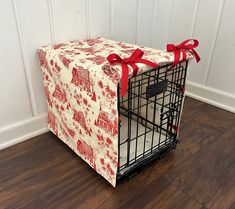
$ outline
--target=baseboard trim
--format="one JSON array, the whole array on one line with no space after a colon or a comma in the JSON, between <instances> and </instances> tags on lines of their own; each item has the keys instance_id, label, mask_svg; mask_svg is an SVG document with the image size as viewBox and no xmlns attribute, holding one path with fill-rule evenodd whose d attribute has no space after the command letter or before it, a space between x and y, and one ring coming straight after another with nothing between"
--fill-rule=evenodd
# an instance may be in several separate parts
<instances>
[{"instance_id":1,"label":"baseboard trim","mask_svg":"<svg viewBox=\"0 0 235 209\"><path fill-rule=\"evenodd\" d=\"M43 114L43 115L38 116L27 119L4 127L0 128L0 150L8 147L26 140L46 132L49 131L47 127L47 114Z\"/></svg>"},{"instance_id":2,"label":"baseboard trim","mask_svg":"<svg viewBox=\"0 0 235 209\"><path fill-rule=\"evenodd\" d=\"M223 109L231 112L235 113L235 95L225 92L209 87L198 84L191 82L187 82L186 87L187 85L187 88L186 95L193 98L204 102Z\"/></svg>"}]
</instances>

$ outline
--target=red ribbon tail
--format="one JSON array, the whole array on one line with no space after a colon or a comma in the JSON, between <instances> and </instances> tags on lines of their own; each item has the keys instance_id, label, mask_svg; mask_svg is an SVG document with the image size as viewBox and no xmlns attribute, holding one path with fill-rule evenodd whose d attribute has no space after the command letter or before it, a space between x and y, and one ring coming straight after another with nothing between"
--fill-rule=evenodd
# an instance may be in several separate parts
<instances>
[{"instance_id":1,"label":"red ribbon tail","mask_svg":"<svg viewBox=\"0 0 235 209\"><path fill-rule=\"evenodd\" d=\"M133 77L135 77L136 76L138 72L138 68L136 64L134 63L130 63L131 68L132 66L133 72Z\"/></svg>"},{"instance_id":2,"label":"red ribbon tail","mask_svg":"<svg viewBox=\"0 0 235 209\"><path fill-rule=\"evenodd\" d=\"M187 57L187 55L185 51L186 50L182 50L182 52L183 56L182 61L186 61Z\"/></svg>"},{"instance_id":3,"label":"red ribbon tail","mask_svg":"<svg viewBox=\"0 0 235 209\"><path fill-rule=\"evenodd\" d=\"M123 96L125 96L128 86L128 73L129 69L127 65L123 64L122 65L122 83L120 95Z\"/></svg>"},{"instance_id":4,"label":"red ribbon tail","mask_svg":"<svg viewBox=\"0 0 235 209\"><path fill-rule=\"evenodd\" d=\"M174 53L174 60L172 64L168 70L170 70L174 68L178 63L180 61L180 57L181 51L180 50L176 50Z\"/></svg>"},{"instance_id":5,"label":"red ribbon tail","mask_svg":"<svg viewBox=\"0 0 235 209\"><path fill-rule=\"evenodd\" d=\"M197 52L193 49L191 49L194 55L197 62L199 62L201 59Z\"/></svg>"}]
</instances>

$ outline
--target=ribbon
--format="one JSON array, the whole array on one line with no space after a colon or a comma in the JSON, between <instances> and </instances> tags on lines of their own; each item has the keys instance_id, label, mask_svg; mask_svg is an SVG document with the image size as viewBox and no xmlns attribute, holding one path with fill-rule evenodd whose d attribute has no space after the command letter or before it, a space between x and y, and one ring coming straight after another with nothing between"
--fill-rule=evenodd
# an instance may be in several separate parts
<instances>
[{"instance_id":1,"label":"ribbon","mask_svg":"<svg viewBox=\"0 0 235 209\"><path fill-rule=\"evenodd\" d=\"M193 49L195 48L199 45L199 41L195 39L188 39L177 45L171 44L167 44L167 52L174 52L174 60L171 66L168 70L169 70L175 67L180 61L181 53L182 55L182 61L185 61L187 57L186 51L190 51L194 56L197 62L201 61L200 60L200 58L196 51ZM187 44L191 41L193 41L193 44Z\"/></svg>"},{"instance_id":2,"label":"ribbon","mask_svg":"<svg viewBox=\"0 0 235 209\"><path fill-rule=\"evenodd\" d=\"M142 63L147 65L153 68L157 68L155 67L159 66L155 63L145 59L142 59L142 57L144 53L143 51L137 48L132 54L130 57L122 59L119 55L115 54L110 54L107 58L110 64L113 65L117 64L121 64L122 68L122 85L120 95L123 96L125 95L127 90L128 84L129 67L127 66L129 65L132 67L133 71L133 76L136 76L138 72L138 66L134 63Z\"/></svg>"}]
</instances>

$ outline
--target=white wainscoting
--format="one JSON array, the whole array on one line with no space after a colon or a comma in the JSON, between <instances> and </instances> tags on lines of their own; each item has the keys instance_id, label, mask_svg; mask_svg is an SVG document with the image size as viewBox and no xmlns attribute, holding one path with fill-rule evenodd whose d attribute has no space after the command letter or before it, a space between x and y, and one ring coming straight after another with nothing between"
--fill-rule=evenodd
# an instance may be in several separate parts
<instances>
[{"instance_id":1,"label":"white wainscoting","mask_svg":"<svg viewBox=\"0 0 235 209\"><path fill-rule=\"evenodd\" d=\"M165 48L166 43L172 42L177 43L187 38L196 38L200 40L200 45L197 50L203 60L199 64L191 63L187 84L188 88L187 95L235 113L235 72L234 68L235 60L235 24L234 20L235 0L165 0L101 0L42 0L38 1L26 0L0 0L0 25L1 29L0 38L0 96L0 149L7 147L47 131L46 118L46 108L41 73L37 57L37 49L41 46L76 39L84 39L99 36L109 37L118 40L161 49Z\"/></svg>"}]
</instances>

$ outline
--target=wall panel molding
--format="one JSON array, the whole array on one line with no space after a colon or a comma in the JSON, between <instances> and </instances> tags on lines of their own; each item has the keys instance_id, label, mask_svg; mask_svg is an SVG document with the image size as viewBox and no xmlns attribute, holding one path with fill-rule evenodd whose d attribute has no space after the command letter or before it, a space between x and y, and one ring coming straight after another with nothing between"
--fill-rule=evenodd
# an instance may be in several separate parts
<instances>
[{"instance_id":1,"label":"wall panel molding","mask_svg":"<svg viewBox=\"0 0 235 209\"><path fill-rule=\"evenodd\" d=\"M26 74L24 62L22 54L22 48L20 42L18 27L14 10L14 6L12 1L6 0L0 0L0 25L1 31L0 46L0 74L1 72L0 81L0 93L1 97L0 102L0 127L14 122L20 120L27 118L32 117L32 107L29 96L29 90L27 84Z\"/></svg>"},{"instance_id":2,"label":"wall panel molding","mask_svg":"<svg viewBox=\"0 0 235 209\"><path fill-rule=\"evenodd\" d=\"M172 18L173 10L175 2L175 0L171 0L171 4L170 8L169 19L167 30L166 37L165 39L166 43L169 43L169 39L170 29L172 22Z\"/></svg>"},{"instance_id":3,"label":"wall panel molding","mask_svg":"<svg viewBox=\"0 0 235 209\"><path fill-rule=\"evenodd\" d=\"M109 0L109 38L111 39L112 38L113 28L113 0Z\"/></svg>"},{"instance_id":4,"label":"wall panel molding","mask_svg":"<svg viewBox=\"0 0 235 209\"><path fill-rule=\"evenodd\" d=\"M52 0L47 0L48 6L49 17L50 25L51 38L52 44L55 44L56 37L55 37L54 18L53 13L53 9Z\"/></svg>"},{"instance_id":5,"label":"wall panel molding","mask_svg":"<svg viewBox=\"0 0 235 209\"><path fill-rule=\"evenodd\" d=\"M135 39L134 43L137 44L138 37L139 25L139 21L140 17L139 13L140 7L140 0L137 0L137 4L136 19L136 30Z\"/></svg>"},{"instance_id":6,"label":"wall panel molding","mask_svg":"<svg viewBox=\"0 0 235 209\"><path fill-rule=\"evenodd\" d=\"M156 21L157 17L157 13L158 3L160 1L156 0L154 2L153 9L154 7L153 12L153 18L152 27L151 36L151 40L150 44L151 42L151 47L153 47L154 33L154 28L155 30L157 19Z\"/></svg>"},{"instance_id":7,"label":"wall panel molding","mask_svg":"<svg viewBox=\"0 0 235 209\"><path fill-rule=\"evenodd\" d=\"M214 35L211 48L210 53L208 58L208 62L207 66L205 70L205 76L203 84L207 86L208 81L210 72L211 70L211 66L212 58L213 58L216 45L218 37L218 35L221 23L222 15L223 13L225 0L219 0L221 1L220 4L218 13L217 18L215 24L215 28Z\"/></svg>"},{"instance_id":8,"label":"wall panel molding","mask_svg":"<svg viewBox=\"0 0 235 209\"><path fill-rule=\"evenodd\" d=\"M87 37L89 40L90 36L90 0L86 0L86 31Z\"/></svg>"},{"instance_id":9,"label":"wall panel molding","mask_svg":"<svg viewBox=\"0 0 235 209\"><path fill-rule=\"evenodd\" d=\"M206 85L230 93L235 94L235 72L234 68L235 64L235 38L234 40L235 34L235 23L234 18L235 4L235 0L226 0L224 2L220 24L216 40L215 48L214 48L210 66L209 73Z\"/></svg>"},{"instance_id":10,"label":"wall panel molding","mask_svg":"<svg viewBox=\"0 0 235 209\"><path fill-rule=\"evenodd\" d=\"M137 13L137 17L136 44L145 46L152 47L152 42L154 30L153 27L154 23L152 22L156 21L156 19L154 15L154 13L155 5L157 1L155 0L149 0L147 5L145 1L139 0L138 2Z\"/></svg>"},{"instance_id":11,"label":"wall panel molding","mask_svg":"<svg viewBox=\"0 0 235 209\"><path fill-rule=\"evenodd\" d=\"M98 36L99 37L103 36L104 37L109 37L110 33L110 0L105 0L99 1L93 0L89 0L89 8L87 12L89 21L87 21L88 26L89 28L89 32L87 35L88 37L93 38Z\"/></svg>"},{"instance_id":12,"label":"wall panel molding","mask_svg":"<svg viewBox=\"0 0 235 209\"><path fill-rule=\"evenodd\" d=\"M200 0L196 0L195 8L194 9L193 18L191 30L191 37L189 38L192 38L194 34L196 24L198 13L200 2Z\"/></svg>"},{"instance_id":13,"label":"wall panel molding","mask_svg":"<svg viewBox=\"0 0 235 209\"><path fill-rule=\"evenodd\" d=\"M129 1L123 0L113 0L112 8L113 12L113 27L112 38L116 39L118 41L122 41L130 43L135 43L137 18L136 20L137 15L138 5L138 1L136 0L127 0Z\"/></svg>"},{"instance_id":14,"label":"wall panel molding","mask_svg":"<svg viewBox=\"0 0 235 209\"><path fill-rule=\"evenodd\" d=\"M55 34L55 39L56 43L70 41L68 40L80 39L84 39L88 38L87 35L87 4L87 0L66 0L68 1L60 0L51 0L52 2L52 6Z\"/></svg>"},{"instance_id":15,"label":"wall panel molding","mask_svg":"<svg viewBox=\"0 0 235 209\"><path fill-rule=\"evenodd\" d=\"M22 58L24 66L26 82L27 82L27 87L28 89L31 106L32 112L32 116L34 116L38 115L38 114L35 101L35 97L34 93L33 86L32 82L30 69L27 55L24 44L24 40L21 29L21 24L20 24L18 8L15 0L12 0L12 4L13 4L14 11L17 27L17 28L19 39L21 50Z\"/></svg>"},{"instance_id":16,"label":"wall panel molding","mask_svg":"<svg viewBox=\"0 0 235 209\"><path fill-rule=\"evenodd\" d=\"M166 45L168 42L169 32L172 19L171 16L172 16L173 6L173 0L167 0L169 1L162 0L158 0L153 3L155 3L154 8L155 10L153 16L154 19L152 31L152 40L151 40L153 49L154 48L161 49L165 49Z\"/></svg>"}]
</instances>

